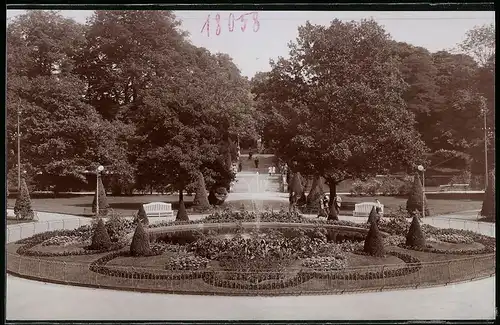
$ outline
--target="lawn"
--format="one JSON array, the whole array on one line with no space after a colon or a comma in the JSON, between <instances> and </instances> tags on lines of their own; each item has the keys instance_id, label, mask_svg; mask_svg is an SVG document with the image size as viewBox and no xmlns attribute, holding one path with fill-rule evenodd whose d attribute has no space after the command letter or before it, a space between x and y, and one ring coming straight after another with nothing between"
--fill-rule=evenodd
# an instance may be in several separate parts
<instances>
[{"instance_id":1,"label":"lawn","mask_svg":"<svg viewBox=\"0 0 500 325\"><path fill-rule=\"evenodd\" d=\"M90 212L93 196L86 195L67 198L56 198L32 199L32 206L35 211L48 212L88 216L92 215ZM171 203L174 210L178 207L178 197L175 195L136 195L134 196L122 196L118 197L108 196L108 202L115 212L126 215L131 215L136 212L141 204L158 201ZM481 209L482 203L483 202L465 199L455 200L433 199L429 199L428 203L432 215L440 215L469 210ZM374 197L357 197L343 196L343 204L342 215L351 215L355 203L364 202L373 202L377 197L384 206L385 213L392 211L397 210L399 206L405 206L407 198L401 197L386 197L382 196ZM268 207L278 211L281 207L288 208L287 201L268 200L263 202L256 202L256 208L264 209ZM226 202L226 204L236 209L240 208L242 204L248 209L253 209L253 200L239 200ZM192 205L193 196L184 196L187 209ZM8 199L7 204L8 207L13 207L16 199Z\"/></svg>"},{"instance_id":2,"label":"lawn","mask_svg":"<svg viewBox=\"0 0 500 325\"><path fill-rule=\"evenodd\" d=\"M19 224L26 223L37 222L34 220L18 220L14 218L8 217L7 216L6 223L8 225Z\"/></svg>"}]
</instances>

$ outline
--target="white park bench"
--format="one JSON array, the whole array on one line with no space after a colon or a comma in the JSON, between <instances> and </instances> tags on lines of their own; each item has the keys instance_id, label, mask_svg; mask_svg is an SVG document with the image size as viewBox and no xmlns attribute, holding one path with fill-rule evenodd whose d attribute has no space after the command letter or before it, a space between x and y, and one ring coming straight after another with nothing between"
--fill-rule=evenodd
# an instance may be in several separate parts
<instances>
[{"instance_id":1,"label":"white park bench","mask_svg":"<svg viewBox=\"0 0 500 325\"><path fill-rule=\"evenodd\" d=\"M164 216L168 218L173 218L174 214L170 203L158 202L151 202L153 203L144 204L143 206L146 213L147 217L160 217Z\"/></svg>"},{"instance_id":2,"label":"white park bench","mask_svg":"<svg viewBox=\"0 0 500 325\"><path fill-rule=\"evenodd\" d=\"M377 208L378 204L374 202L363 202L361 203L355 204L355 209L353 212L353 216L356 217L368 217L373 207ZM383 204L380 204L381 212L379 213L383 214L384 208Z\"/></svg>"}]
</instances>

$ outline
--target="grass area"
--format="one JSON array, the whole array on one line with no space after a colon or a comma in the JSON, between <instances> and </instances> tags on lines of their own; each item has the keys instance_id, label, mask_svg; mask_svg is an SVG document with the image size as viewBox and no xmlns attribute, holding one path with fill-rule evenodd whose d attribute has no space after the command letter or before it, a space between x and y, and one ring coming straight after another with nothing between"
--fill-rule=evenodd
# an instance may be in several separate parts
<instances>
[{"instance_id":1,"label":"grass area","mask_svg":"<svg viewBox=\"0 0 500 325\"><path fill-rule=\"evenodd\" d=\"M93 198L93 196L79 196L67 198L56 198L32 199L32 206L35 211L60 213L78 215L91 215L90 211ZM108 202L115 212L126 215L133 215L139 208L140 204L158 201L163 202L171 203L174 210L178 208L178 197L175 195L135 195L137 196L108 197ZM428 203L431 215L437 215L448 214L463 211L481 209L482 203L481 201L463 199L459 200L443 199L428 199ZM397 210L399 206L405 207L407 199L403 197L388 197L384 196L372 197L356 197L344 196L341 214L346 215L351 215L354 208L354 204L362 202L374 202L375 198L379 199L384 206L384 210L386 213ZM265 201L256 201L255 205L257 209L263 209L270 208L274 210L278 210L282 207L288 210L288 201L267 200ZM228 201L224 205L238 210L242 204L246 209L253 210L253 200L237 200L235 201ZM184 196L187 209L192 205L193 196ZM8 207L13 207L16 199L8 199L7 204ZM8 218L8 224L16 223L14 220L10 223Z\"/></svg>"},{"instance_id":2,"label":"grass area","mask_svg":"<svg viewBox=\"0 0 500 325\"><path fill-rule=\"evenodd\" d=\"M9 225L17 224L28 223L36 222L36 220L18 220L14 218L8 218L10 217L6 218L6 224Z\"/></svg>"}]
</instances>

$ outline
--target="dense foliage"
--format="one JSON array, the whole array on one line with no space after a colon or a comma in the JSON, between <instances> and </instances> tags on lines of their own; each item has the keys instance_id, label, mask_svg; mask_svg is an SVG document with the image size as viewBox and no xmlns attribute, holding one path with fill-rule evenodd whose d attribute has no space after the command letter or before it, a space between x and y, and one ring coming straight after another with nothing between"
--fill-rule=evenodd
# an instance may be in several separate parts
<instances>
[{"instance_id":1,"label":"dense foliage","mask_svg":"<svg viewBox=\"0 0 500 325\"><path fill-rule=\"evenodd\" d=\"M146 256L151 254L150 244L148 232L145 230L143 225L139 222L134 233L130 247L130 254L133 256Z\"/></svg>"},{"instance_id":2,"label":"dense foliage","mask_svg":"<svg viewBox=\"0 0 500 325\"><path fill-rule=\"evenodd\" d=\"M415 211L419 211L422 215L422 210L425 206L425 216L429 216L429 210L426 197L424 192L419 174L417 173L414 177L413 185L408 196L408 199L406 204L406 208L409 214Z\"/></svg>"},{"instance_id":3,"label":"dense foliage","mask_svg":"<svg viewBox=\"0 0 500 325\"><path fill-rule=\"evenodd\" d=\"M425 236L422 230L418 219L418 215L416 213L413 217L408 233L406 237L406 246L418 248L425 248L426 246Z\"/></svg>"},{"instance_id":4,"label":"dense foliage","mask_svg":"<svg viewBox=\"0 0 500 325\"><path fill-rule=\"evenodd\" d=\"M97 250L109 249L112 245L111 240L103 221L102 218L99 218L98 222L93 234L90 249Z\"/></svg>"}]
</instances>

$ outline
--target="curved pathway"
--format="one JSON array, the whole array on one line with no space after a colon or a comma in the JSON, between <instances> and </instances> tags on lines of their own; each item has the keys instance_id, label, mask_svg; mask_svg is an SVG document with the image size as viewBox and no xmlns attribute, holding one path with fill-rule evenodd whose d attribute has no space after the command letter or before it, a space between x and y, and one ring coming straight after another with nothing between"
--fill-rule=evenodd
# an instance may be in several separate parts
<instances>
[{"instance_id":1,"label":"curved pathway","mask_svg":"<svg viewBox=\"0 0 500 325\"><path fill-rule=\"evenodd\" d=\"M375 292L344 295L318 296L256 297L191 296L132 292L97 289L51 284L19 278L7 274L6 315L7 320L201 320L351 320L378 319L388 320L413 319L494 319L496 315L495 304L495 277L448 286L399 291ZM231 193L229 200L244 198L253 200L269 198L270 192L262 194L262 188L268 187L267 175L259 175L260 181L247 184L247 193ZM89 221L73 216L45 213L39 213L40 222L52 220L65 220L66 224L61 221L55 222L65 228L72 228ZM472 225L461 220L460 213L447 216L426 218L425 223L460 228L464 225ZM479 223L472 229L494 237L494 229L489 225ZM10 225L7 230L14 239L17 225ZM342 217L340 218L364 222L361 218ZM284 197L279 193L272 193L277 197ZM45 230L33 226L37 232ZM470 297L481 297L480 301Z\"/></svg>"}]
</instances>

